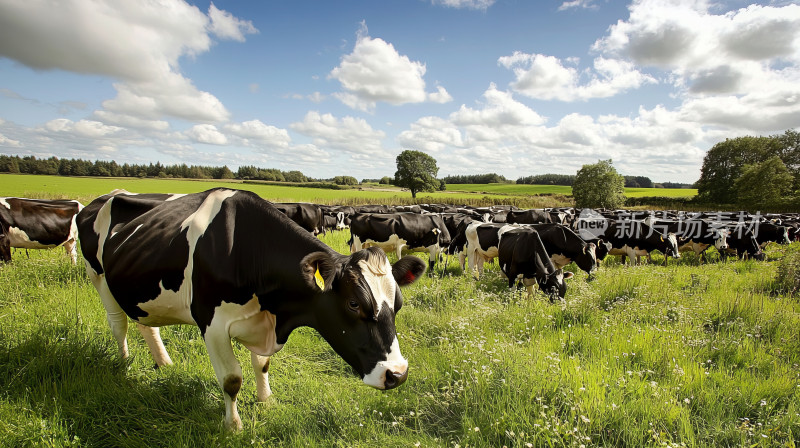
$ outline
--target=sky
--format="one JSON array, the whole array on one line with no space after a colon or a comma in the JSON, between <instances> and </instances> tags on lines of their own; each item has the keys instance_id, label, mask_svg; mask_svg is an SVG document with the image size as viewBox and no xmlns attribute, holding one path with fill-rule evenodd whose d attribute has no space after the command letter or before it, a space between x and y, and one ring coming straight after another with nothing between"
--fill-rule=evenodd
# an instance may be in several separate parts
<instances>
[{"instance_id":1,"label":"sky","mask_svg":"<svg viewBox=\"0 0 800 448\"><path fill-rule=\"evenodd\" d=\"M406 148L426 152L438 160L439 176L496 173L510 179L544 173L573 174L584 164L610 159L621 174L647 176L657 182L695 182L699 177L704 155L715 143L744 135L774 135L800 127L800 5L797 1L619 0L274 0L270 1L98 0L0 0L0 153L25 156L115 160L120 163L198 164L236 168L242 165L300 171L316 179L348 174L358 179L394 176L396 156Z\"/></svg>"}]
</instances>

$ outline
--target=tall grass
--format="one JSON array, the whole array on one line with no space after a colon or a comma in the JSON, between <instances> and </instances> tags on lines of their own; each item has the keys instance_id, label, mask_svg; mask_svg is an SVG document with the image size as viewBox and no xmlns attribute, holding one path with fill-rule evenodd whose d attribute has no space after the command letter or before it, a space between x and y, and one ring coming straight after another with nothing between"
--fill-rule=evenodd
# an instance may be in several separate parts
<instances>
[{"instance_id":1,"label":"tall grass","mask_svg":"<svg viewBox=\"0 0 800 448\"><path fill-rule=\"evenodd\" d=\"M235 434L222 430L223 400L198 330L187 326L164 327L161 332L176 365L156 370L139 333L130 330L131 360L119 361L100 301L80 266L72 266L62 251L16 251L14 262L0 271L0 445L29 447L322 446L526 447L531 446L794 446L800 435L800 320L798 299L773 286L774 262L716 262L698 266L689 260L667 265L623 266L609 260L590 283L581 271L570 281L566 301L554 304L540 295L530 300L521 291L508 291L494 263L480 282L461 275L454 261L404 291L405 303L396 320L401 347L411 366L409 380L397 390L382 392L365 387L316 332L306 328L295 331L282 351L272 358L270 380L274 395L268 403L257 403L246 350L234 344L245 374L239 407L245 430ZM322 238L334 248L346 253L347 232L331 233Z\"/></svg>"}]
</instances>

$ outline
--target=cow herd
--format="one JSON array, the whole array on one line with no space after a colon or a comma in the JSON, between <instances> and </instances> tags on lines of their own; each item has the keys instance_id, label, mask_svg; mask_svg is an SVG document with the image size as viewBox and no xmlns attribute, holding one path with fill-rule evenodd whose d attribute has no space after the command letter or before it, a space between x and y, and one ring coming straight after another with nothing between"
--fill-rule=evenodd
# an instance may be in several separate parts
<instances>
[{"instance_id":1,"label":"cow herd","mask_svg":"<svg viewBox=\"0 0 800 448\"><path fill-rule=\"evenodd\" d=\"M268 380L269 357L281 349L293 330L304 325L316 329L368 386L390 390L406 381L409 362L402 356L395 329L395 316L403 304L401 288L415 282L427 269L420 257L402 255L415 251L427 251L429 275L443 257L457 256L461 270L479 278L486 262L496 259L510 287L525 285L530 295L535 284L554 301L564 297L570 273L563 268L571 262L592 277L605 256L618 255L634 264L658 250L666 260L689 250L702 256L712 246L723 255L763 259L762 247L770 242L787 243L798 238L799 215L764 215L741 212L694 213L674 211L651 212L563 208L521 210L511 206L474 207L432 204L405 206L328 206L303 203L271 203L248 191L219 188L193 194L133 194L120 189L99 197L85 207L76 201L0 198L0 255L5 262L11 259L10 247L26 248L65 247L73 262L77 262L76 241L80 245L89 278L98 292L121 356L128 357L127 337L128 319L135 321L158 366L172 364L157 328L164 325L189 324L200 327L225 403L225 424L232 429L242 428L235 400L242 384L242 371L230 344L234 338L249 349L260 402L271 396ZM321 233L350 228L349 255L341 255L315 237ZM390 251L398 255L393 265L385 254Z\"/></svg>"}]
</instances>

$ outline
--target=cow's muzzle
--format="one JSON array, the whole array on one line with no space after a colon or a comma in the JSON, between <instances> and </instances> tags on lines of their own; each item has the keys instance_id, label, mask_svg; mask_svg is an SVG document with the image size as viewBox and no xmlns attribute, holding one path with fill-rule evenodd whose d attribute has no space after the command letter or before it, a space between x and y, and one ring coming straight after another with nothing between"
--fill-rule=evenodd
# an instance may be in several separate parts
<instances>
[{"instance_id":1,"label":"cow's muzzle","mask_svg":"<svg viewBox=\"0 0 800 448\"><path fill-rule=\"evenodd\" d=\"M408 367L402 374L400 373L392 372L391 370L387 370L385 374L385 379L384 386L385 390L392 389L399 386L405 382L408 376Z\"/></svg>"}]
</instances>

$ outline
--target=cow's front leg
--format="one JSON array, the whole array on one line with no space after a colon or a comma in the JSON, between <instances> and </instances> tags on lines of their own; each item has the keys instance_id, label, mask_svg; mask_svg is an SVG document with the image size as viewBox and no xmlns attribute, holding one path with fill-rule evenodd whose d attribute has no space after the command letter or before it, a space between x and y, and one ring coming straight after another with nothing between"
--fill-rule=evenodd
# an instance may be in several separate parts
<instances>
[{"instance_id":1,"label":"cow's front leg","mask_svg":"<svg viewBox=\"0 0 800 448\"><path fill-rule=\"evenodd\" d=\"M269 384L268 373L270 361L270 357L266 356L261 356L251 352L251 362L255 376L256 381L257 399L260 402L265 402L272 394L271 389Z\"/></svg>"},{"instance_id":2,"label":"cow's front leg","mask_svg":"<svg viewBox=\"0 0 800 448\"><path fill-rule=\"evenodd\" d=\"M433 245L426 248L429 253L429 265L428 272L432 277L437 258L439 251L439 245Z\"/></svg>"},{"instance_id":3,"label":"cow's front leg","mask_svg":"<svg viewBox=\"0 0 800 448\"><path fill-rule=\"evenodd\" d=\"M151 327L136 323L139 330L146 342L157 367L172 365L173 363L166 349L160 336L160 329L157 327Z\"/></svg>"},{"instance_id":4,"label":"cow's front leg","mask_svg":"<svg viewBox=\"0 0 800 448\"><path fill-rule=\"evenodd\" d=\"M206 329L204 337L208 353L219 384L223 392L225 407L225 424L228 429L235 430L242 430L242 423L237 408L237 396L242 384L242 374L241 367L234 355L230 338L222 329L215 329L211 326Z\"/></svg>"}]
</instances>

